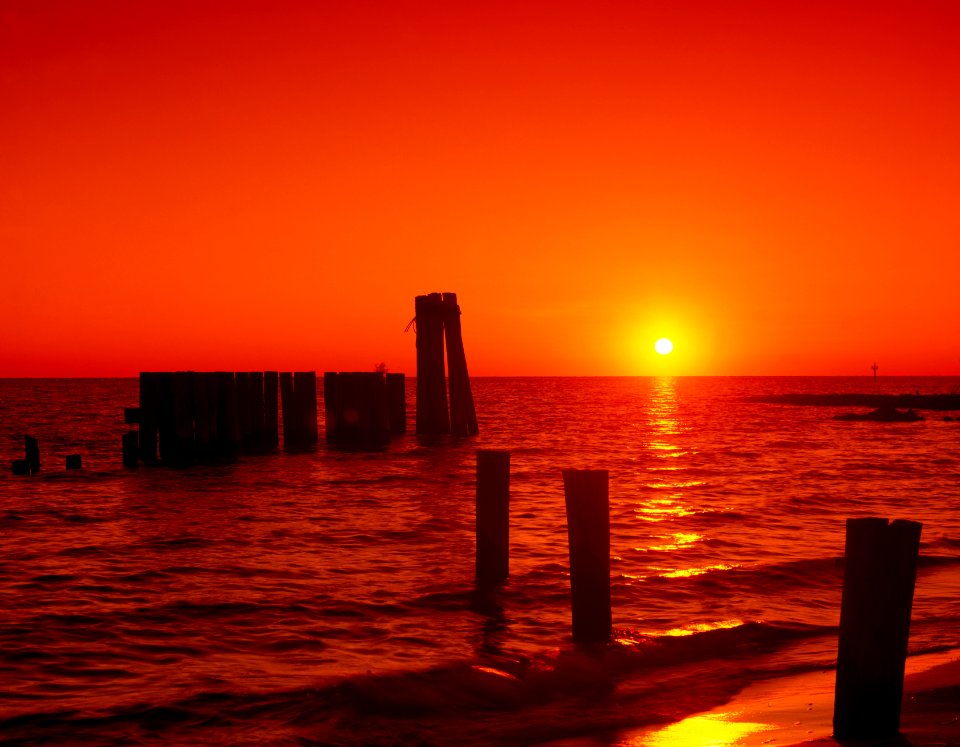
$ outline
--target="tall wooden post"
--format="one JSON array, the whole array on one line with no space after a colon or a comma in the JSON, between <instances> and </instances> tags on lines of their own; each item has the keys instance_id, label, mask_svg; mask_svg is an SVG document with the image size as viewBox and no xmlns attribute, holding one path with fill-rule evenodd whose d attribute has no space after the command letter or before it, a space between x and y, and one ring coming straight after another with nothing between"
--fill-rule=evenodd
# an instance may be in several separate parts
<instances>
[{"instance_id":1,"label":"tall wooden post","mask_svg":"<svg viewBox=\"0 0 960 747\"><path fill-rule=\"evenodd\" d=\"M416 433L430 435L449 433L450 427L447 405L443 339L443 305L441 293L433 293L415 297L417 364L417 400Z\"/></svg>"},{"instance_id":2,"label":"tall wooden post","mask_svg":"<svg viewBox=\"0 0 960 747\"><path fill-rule=\"evenodd\" d=\"M834 736L839 739L877 739L895 736L899 729L905 663L922 525L916 522L881 518L847 519L844 582L841 606L834 716Z\"/></svg>"},{"instance_id":3,"label":"tall wooden post","mask_svg":"<svg viewBox=\"0 0 960 747\"><path fill-rule=\"evenodd\" d=\"M503 450L478 450L476 468L476 578L479 586L490 586L504 581L509 575L509 505L510 483L510 452Z\"/></svg>"},{"instance_id":4,"label":"tall wooden post","mask_svg":"<svg viewBox=\"0 0 960 747\"><path fill-rule=\"evenodd\" d=\"M450 412L451 433L460 436L470 436L479 434L474 403L467 368L461 330L460 310L455 293L446 292L442 295L444 314L443 319L449 374Z\"/></svg>"},{"instance_id":5,"label":"tall wooden post","mask_svg":"<svg viewBox=\"0 0 960 747\"><path fill-rule=\"evenodd\" d=\"M563 471L569 542L573 640L579 643L608 642L612 633L612 623L610 585L610 546L608 476L607 470L570 470Z\"/></svg>"}]
</instances>

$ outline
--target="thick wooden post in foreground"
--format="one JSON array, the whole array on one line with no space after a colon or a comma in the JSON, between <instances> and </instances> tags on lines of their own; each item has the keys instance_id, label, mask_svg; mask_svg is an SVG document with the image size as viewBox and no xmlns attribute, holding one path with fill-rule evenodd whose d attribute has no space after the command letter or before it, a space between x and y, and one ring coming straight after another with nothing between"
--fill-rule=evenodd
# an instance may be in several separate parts
<instances>
[{"instance_id":1,"label":"thick wooden post in foreground","mask_svg":"<svg viewBox=\"0 0 960 747\"><path fill-rule=\"evenodd\" d=\"M444 363L444 334L443 329L444 309L441 293L433 293L415 297L417 366L417 390L416 433L430 435L450 433Z\"/></svg>"},{"instance_id":2,"label":"thick wooden post in foreground","mask_svg":"<svg viewBox=\"0 0 960 747\"><path fill-rule=\"evenodd\" d=\"M595 643L608 641L612 633L610 585L609 474L606 470L579 470L571 469L562 471L564 485L569 541L573 639L579 643Z\"/></svg>"},{"instance_id":3,"label":"thick wooden post in foreground","mask_svg":"<svg viewBox=\"0 0 960 747\"><path fill-rule=\"evenodd\" d=\"M834 710L834 736L839 739L865 739L893 737L899 730L905 663L922 525L916 522L881 518L847 519L846 526L845 569L841 608Z\"/></svg>"},{"instance_id":4,"label":"thick wooden post in foreground","mask_svg":"<svg viewBox=\"0 0 960 747\"><path fill-rule=\"evenodd\" d=\"M476 577L478 586L490 586L504 581L509 575L509 520L510 452L503 450L478 450L476 454Z\"/></svg>"},{"instance_id":5,"label":"thick wooden post in foreground","mask_svg":"<svg viewBox=\"0 0 960 747\"><path fill-rule=\"evenodd\" d=\"M451 434L459 436L468 436L477 435L479 431L476 416L475 407L469 380L461 329L460 310L455 293L442 293L444 312L444 328L449 376L450 404L450 422Z\"/></svg>"}]
</instances>

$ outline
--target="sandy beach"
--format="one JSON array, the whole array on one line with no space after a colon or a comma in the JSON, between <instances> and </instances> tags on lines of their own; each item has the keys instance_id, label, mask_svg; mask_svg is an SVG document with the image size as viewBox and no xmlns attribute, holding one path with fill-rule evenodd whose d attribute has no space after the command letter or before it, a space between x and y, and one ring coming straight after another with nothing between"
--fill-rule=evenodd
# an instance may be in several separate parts
<instances>
[{"instance_id":1,"label":"sandy beach","mask_svg":"<svg viewBox=\"0 0 960 747\"><path fill-rule=\"evenodd\" d=\"M947 651L908 658L900 737L888 740L867 742L839 741L832 739L834 670L818 671L792 677L759 682L745 689L732 701L712 710L694 715L664 727L642 730L627 735L616 743L619 747L754 747L774 745L862 745L866 747L885 747L889 745L911 745L915 747L939 747L960 745L960 650Z\"/></svg>"}]
</instances>

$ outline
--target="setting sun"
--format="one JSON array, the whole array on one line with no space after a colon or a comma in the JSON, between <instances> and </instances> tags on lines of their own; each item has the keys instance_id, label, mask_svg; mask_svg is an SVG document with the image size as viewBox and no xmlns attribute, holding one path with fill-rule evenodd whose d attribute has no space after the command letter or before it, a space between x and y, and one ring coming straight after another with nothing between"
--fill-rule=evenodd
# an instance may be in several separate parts
<instances>
[{"instance_id":1,"label":"setting sun","mask_svg":"<svg viewBox=\"0 0 960 747\"><path fill-rule=\"evenodd\" d=\"M656 341L654 346L657 353L663 355L667 355L671 353L673 349L673 344L671 340L667 338L661 338Z\"/></svg>"}]
</instances>

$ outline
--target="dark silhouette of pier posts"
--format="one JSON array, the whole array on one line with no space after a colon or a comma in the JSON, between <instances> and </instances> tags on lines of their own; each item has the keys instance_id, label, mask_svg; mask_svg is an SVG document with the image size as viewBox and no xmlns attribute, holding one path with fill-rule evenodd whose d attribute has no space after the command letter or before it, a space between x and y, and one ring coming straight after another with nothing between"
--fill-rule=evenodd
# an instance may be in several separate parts
<instances>
[{"instance_id":1,"label":"dark silhouette of pier posts","mask_svg":"<svg viewBox=\"0 0 960 747\"><path fill-rule=\"evenodd\" d=\"M417 368L417 399L416 430L417 434L432 435L450 433L444 363L444 351L443 326L445 313L441 293L432 293L415 297Z\"/></svg>"},{"instance_id":2,"label":"dark silhouette of pier posts","mask_svg":"<svg viewBox=\"0 0 960 747\"><path fill-rule=\"evenodd\" d=\"M609 476L607 470L585 470L569 469L562 472L564 484L569 543L573 640L578 643L595 643L609 641L612 632L610 577Z\"/></svg>"},{"instance_id":3,"label":"dark silhouette of pier posts","mask_svg":"<svg viewBox=\"0 0 960 747\"><path fill-rule=\"evenodd\" d=\"M509 505L510 483L510 452L503 450L478 450L476 455L476 578L478 586L487 587L501 583L509 576Z\"/></svg>"},{"instance_id":4,"label":"dark silhouette of pier posts","mask_svg":"<svg viewBox=\"0 0 960 747\"><path fill-rule=\"evenodd\" d=\"M325 434L328 443L349 448L378 449L388 445L391 435L391 426L386 375L382 372L326 372L324 376Z\"/></svg>"},{"instance_id":5,"label":"dark silhouette of pier posts","mask_svg":"<svg viewBox=\"0 0 960 747\"><path fill-rule=\"evenodd\" d=\"M460 317L461 313L456 294L447 292L442 294L444 309L443 323L446 346L449 377L450 411L450 430L453 435L462 436L478 435L478 428L473 397L469 379L462 337Z\"/></svg>"},{"instance_id":6,"label":"dark silhouette of pier posts","mask_svg":"<svg viewBox=\"0 0 960 747\"><path fill-rule=\"evenodd\" d=\"M917 522L879 518L847 519L846 526L845 567L840 622L833 725L836 739L870 739L896 736L899 729L905 663L922 525Z\"/></svg>"},{"instance_id":7,"label":"dark silhouette of pier posts","mask_svg":"<svg viewBox=\"0 0 960 747\"><path fill-rule=\"evenodd\" d=\"M251 423L251 438L250 449L257 452L265 450L265 414L264 391L264 372L250 372L249 377L250 407Z\"/></svg>"}]
</instances>

